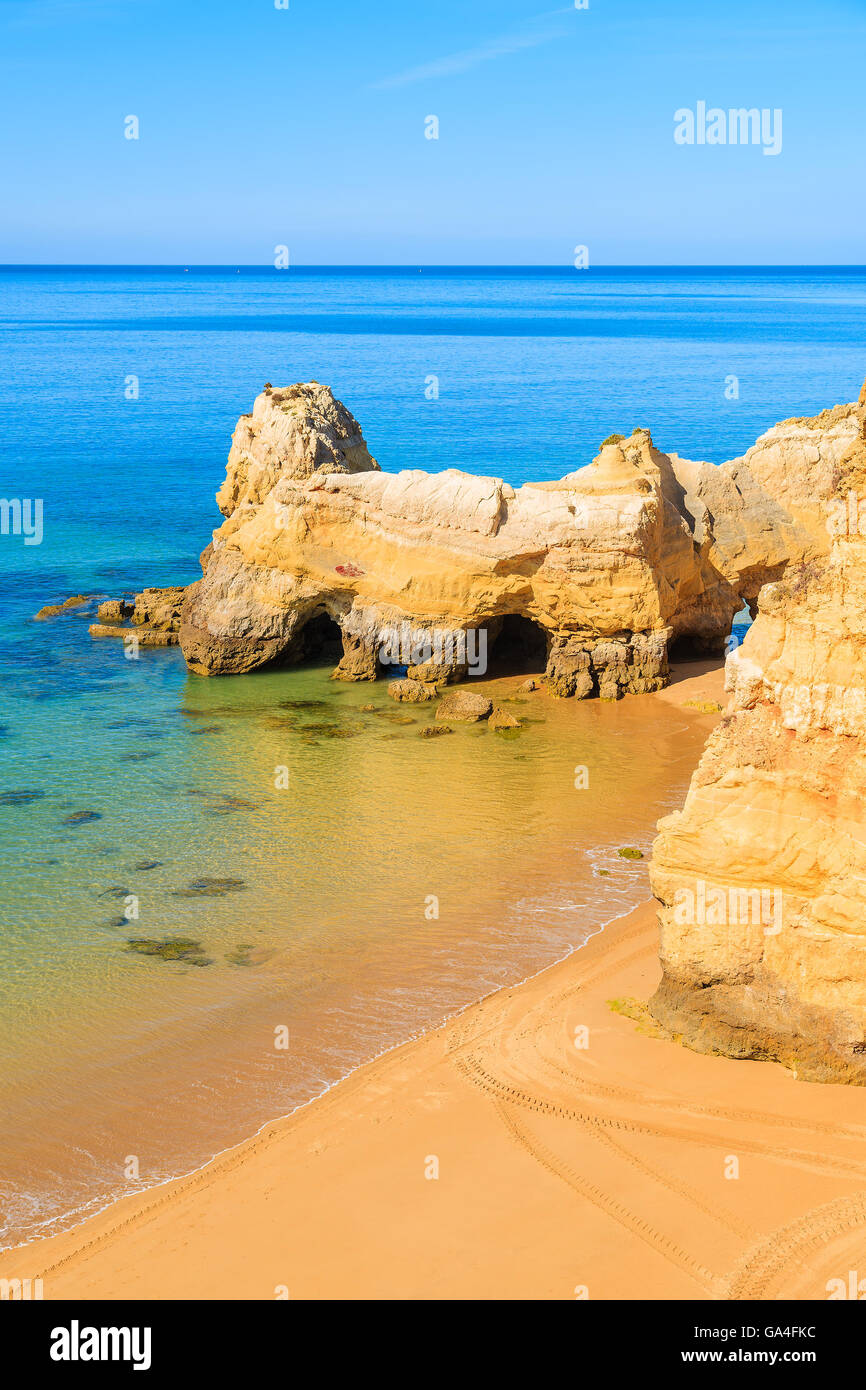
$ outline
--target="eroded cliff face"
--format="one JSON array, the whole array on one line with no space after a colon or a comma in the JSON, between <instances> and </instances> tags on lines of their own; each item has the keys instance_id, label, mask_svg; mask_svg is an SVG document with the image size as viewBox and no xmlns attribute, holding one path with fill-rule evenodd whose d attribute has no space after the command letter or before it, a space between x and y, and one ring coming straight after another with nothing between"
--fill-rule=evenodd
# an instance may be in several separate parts
<instances>
[{"instance_id":1,"label":"eroded cliff face","mask_svg":"<svg viewBox=\"0 0 866 1390\"><path fill-rule=\"evenodd\" d=\"M712 515L713 542L709 552L710 560L736 588L755 615L757 595L764 584L779 579L791 560L808 560L827 553L828 537L821 502L833 496L843 458L859 436L860 422L857 404L844 404L811 418L789 419L778 424L761 436L744 456L714 469L702 468L696 492Z\"/></svg>"},{"instance_id":2,"label":"eroded cliff face","mask_svg":"<svg viewBox=\"0 0 866 1390\"><path fill-rule=\"evenodd\" d=\"M743 645L727 659L726 680L730 701L726 717L711 736L682 810L660 822L651 868L652 887L659 900L663 981L650 1006L655 1017L697 1050L717 1050L733 1057L780 1059L808 1079L866 1081L866 424L862 407L845 413L845 429L856 418L857 436L833 466L831 495L813 506L828 539L829 552L788 568L783 579L761 590L757 617Z\"/></svg>"},{"instance_id":3,"label":"eroded cliff face","mask_svg":"<svg viewBox=\"0 0 866 1390\"><path fill-rule=\"evenodd\" d=\"M268 386L236 428L226 478L217 499L226 519L203 556L204 578L187 591L179 639L189 666L200 674L243 672L277 659L300 660L323 614L338 625L343 651L335 677L372 680L396 634L411 633L409 674L441 682L461 678L468 669L463 643L442 646L442 634L485 639L489 653L516 618L536 623L545 647L547 681L555 694L606 697L656 689L667 680L669 643L682 637L707 650L720 650L744 595L752 602L760 580L792 561L826 551L826 533L812 523L806 500L830 489L842 453L854 437L853 405L814 421L787 422L764 436L746 458L719 468L662 454L644 429L602 448L594 462L557 481L520 487L458 471L382 473L370 455L356 421L325 387L311 382L276 391Z\"/></svg>"}]
</instances>

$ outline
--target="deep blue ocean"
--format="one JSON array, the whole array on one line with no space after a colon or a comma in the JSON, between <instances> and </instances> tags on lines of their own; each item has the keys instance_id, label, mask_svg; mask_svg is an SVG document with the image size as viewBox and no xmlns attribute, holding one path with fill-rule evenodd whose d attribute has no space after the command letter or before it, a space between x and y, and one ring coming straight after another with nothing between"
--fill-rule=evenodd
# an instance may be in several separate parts
<instances>
[{"instance_id":1,"label":"deep blue ocean","mask_svg":"<svg viewBox=\"0 0 866 1390\"><path fill-rule=\"evenodd\" d=\"M855 398L866 373L866 268L795 269L350 268L321 270L181 267L0 268L0 497L43 499L43 541L26 547L20 537L0 536L0 682L26 680L54 693L69 688L57 659L68 629L56 626L50 652L29 617L44 603L81 591L102 593L198 578L198 555L221 520L214 503L235 423L264 385L313 379L326 383L357 417L374 456L385 470L459 468L503 477L513 484L561 476L590 461L606 435L648 425L659 448L716 463L738 456L775 421ZM76 668L78 685L91 674Z\"/></svg>"},{"instance_id":2,"label":"deep blue ocean","mask_svg":"<svg viewBox=\"0 0 866 1390\"><path fill-rule=\"evenodd\" d=\"M371 269L314 271L219 268L90 268L0 269L0 416L3 442L2 495L44 498L45 541L27 551L3 538L0 562L13 584L2 600L27 610L34 598L101 584L181 581L196 574L195 557L219 518L213 505L234 425L267 380L279 385L311 378L327 383L355 414L377 459L385 469L455 467L504 477L512 483L559 476L589 461L606 435L648 425L659 447L718 463L742 453L774 421L855 397L866 371L866 270L585 270ZM738 398L726 398L726 380L738 378ZM129 377L137 377L138 399L128 399ZM428 399L432 376L438 379L438 399Z\"/></svg>"},{"instance_id":3,"label":"deep blue ocean","mask_svg":"<svg viewBox=\"0 0 866 1390\"><path fill-rule=\"evenodd\" d=\"M176 648L125 661L119 644L87 637L97 597L198 578L198 556L221 519L214 503L236 421L266 383L326 382L356 416L383 469L456 467L521 482L557 478L590 462L606 435L648 426L659 448L716 463L739 455L776 421L857 398L866 369L866 269L645 270L101 268L0 268L0 498L43 499L42 544L0 535L0 1209L0 1245L41 1233L126 1191L179 1173L326 1087L352 1066L493 988L551 962L647 893L645 865L616 857L617 843L649 848L656 818L680 803L706 733L697 715L633 696L616 707L555 701L511 743L466 727L450 740L418 740L424 710L401 717L377 688L334 686L324 668L207 681L189 675ZM213 964L204 970L128 954L118 905L134 895L141 934L180 933L201 941ZM40 624L32 616L41 606L80 592L94 597L86 608ZM197 900L187 886L201 875L231 877L243 887L229 895ZM590 765L593 797L575 798L570 768ZM294 1052L274 1057L273 1026L291 1024ZM292 799L274 793L273 767L292 764ZM435 927L423 917L428 892L444 904ZM140 1159L140 1179L127 1177L129 1154Z\"/></svg>"}]
</instances>

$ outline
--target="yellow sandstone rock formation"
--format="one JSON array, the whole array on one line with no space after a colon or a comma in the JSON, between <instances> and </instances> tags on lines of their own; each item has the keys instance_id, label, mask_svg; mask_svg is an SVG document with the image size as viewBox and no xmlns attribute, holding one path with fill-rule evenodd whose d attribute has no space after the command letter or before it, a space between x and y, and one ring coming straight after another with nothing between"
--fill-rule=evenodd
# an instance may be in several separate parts
<instances>
[{"instance_id":1,"label":"yellow sandstone rock formation","mask_svg":"<svg viewBox=\"0 0 866 1390\"><path fill-rule=\"evenodd\" d=\"M669 645L682 638L703 649L720 650L743 599L753 603L761 582L778 576L790 561L825 552L828 538L809 512L809 500L829 493L840 458L857 433L856 407L844 406L813 421L790 421L768 432L743 459L717 467L660 453L646 429L603 447L596 459L557 481L513 486L460 471L383 473L369 453L358 424L325 386L309 382L278 391L268 386L237 426L218 502L225 518L202 558L204 578L187 590L180 623L180 642L190 669L200 674L241 673L275 660L297 661L333 633L343 647L335 677L374 680L383 665L407 666L410 678L442 683L482 669L487 656L536 644L554 694L614 698L626 691L653 691L667 681Z\"/></svg>"},{"instance_id":2,"label":"yellow sandstone rock formation","mask_svg":"<svg viewBox=\"0 0 866 1390\"><path fill-rule=\"evenodd\" d=\"M652 863L652 886L660 902L662 983L650 1006L655 1017L697 1050L716 1050L735 1057L780 1059L808 1079L866 1082L866 386L859 407L824 414L836 438L856 420L857 434L831 471L829 497L815 497L810 512L804 496L778 492L801 527L820 519L830 551L789 567L783 578L760 592L757 621L727 663L728 713L710 738L682 810L660 822Z\"/></svg>"}]
</instances>

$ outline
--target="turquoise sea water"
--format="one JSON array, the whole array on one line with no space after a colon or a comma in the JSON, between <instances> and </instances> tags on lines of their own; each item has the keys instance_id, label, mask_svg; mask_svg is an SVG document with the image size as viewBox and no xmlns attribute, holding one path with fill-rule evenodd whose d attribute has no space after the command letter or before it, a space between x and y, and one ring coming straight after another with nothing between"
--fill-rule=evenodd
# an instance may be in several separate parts
<instances>
[{"instance_id":1,"label":"turquoise sea water","mask_svg":"<svg viewBox=\"0 0 866 1390\"><path fill-rule=\"evenodd\" d=\"M607 433L648 425L660 447L716 462L740 453L776 420L856 397L866 368L866 271L265 271L93 268L0 271L0 496L44 499L44 538L38 547L0 536L0 891L0 1053L2 1243L21 1241L127 1190L179 1173L320 1090L350 1068L489 989L548 964L646 892L645 867L617 859L617 844L649 845L656 817L679 802L705 734L697 717L640 698L611 707L565 703L521 707L534 722L511 742L472 728L430 743L416 736L429 711L402 725L380 687L329 684L325 667L206 682L188 675L178 651L145 652L137 663L86 635L89 610L34 624L36 609L71 593L110 594L197 578L197 557L220 518L214 504L234 424L267 379L276 385L312 378L329 383L359 419L371 450L385 469L461 467L521 481L557 477L589 461ZM126 936L171 933L198 938L213 964L200 968L132 957L122 949ZM200 876L237 878L242 886L220 897L181 897ZM116 924L126 895L137 897L140 917L127 928ZM590 767L591 797L574 793L574 765ZM289 793L274 788L275 766L290 767ZM275 1028L291 1031L289 1051L274 1049ZM81 809L99 817L75 827L63 822ZM724 396L729 376L739 378L739 399ZM237 964L237 947L252 947L252 965ZM439 917L424 916L430 894L440 901ZM424 396L435 375L439 399Z\"/></svg>"}]
</instances>

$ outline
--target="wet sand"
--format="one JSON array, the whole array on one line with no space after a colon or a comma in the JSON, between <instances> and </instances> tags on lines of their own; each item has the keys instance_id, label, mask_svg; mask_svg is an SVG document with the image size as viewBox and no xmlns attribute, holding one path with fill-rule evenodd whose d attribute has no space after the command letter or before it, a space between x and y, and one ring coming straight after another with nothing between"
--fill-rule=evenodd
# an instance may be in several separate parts
<instances>
[{"instance_id":1,"label":"wet sand","mask_svg":"<svg viewBox=\"0 0 866 1390\"><path fill-rule=\"evenodd\" d=\"M0 1022L0 1250L71 1228L125 1195L183 1175L302 1105L374 1057L443 1023L468 1004L558 961L604 924L649 896L647 863L617 856L624 844L648 851L657 819L680 804L707 733L708 717L642 696L613 703L553 699L546 691L520 692L521 675L485 679L484 689L527 722L513 735L458 723L449 739L420 739L434 710L396 705L380 685L332 683L325 665L171 688L158 717L130 743L164 750L128 783L127 764L97 802L104 819L53 843L60 808L51 793L18 813L21 857L7 856L0 975L5 983ZM125 938L179 936L199 942L208 968L129 953ZM24 866L32 847L57 857L54 867ZM131 926L118 913L128 892L135 894L139 914ZM201 897L188 886L198 880L235 887ZM274 788L276 765L291 766L291 791ZM276 1027L290 1030L291 1047L276 1049ZM576 767L587 772L588 786L577 787ZM138 858L158 866L139 873Z\"/></svg>"},{"instance_id":2,"label":"wet sand","mask_svg":"<svg viewBox=\"0 0 866 1390\"><path fill-rule=\"evenodd\" d=\"M659 1033L643 1009L659 978L655 908L648 902L605 928L566 960L518 986L493 993L440 1028L360 1068L324 1096L188 1177L118 1203L72 1232L23 1247L0 1259L0 1275L44 1278L45 1298L252 1298L683 1299L828 1298L827 1282L866 1268L866 1091L799 1082L781 1066L697 1055ZM660 699L718 699L720 674L707 668L673 684Z\"/></svg>"}]
</instances>

